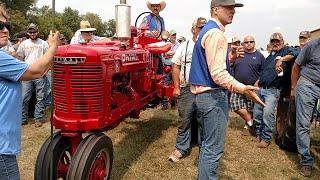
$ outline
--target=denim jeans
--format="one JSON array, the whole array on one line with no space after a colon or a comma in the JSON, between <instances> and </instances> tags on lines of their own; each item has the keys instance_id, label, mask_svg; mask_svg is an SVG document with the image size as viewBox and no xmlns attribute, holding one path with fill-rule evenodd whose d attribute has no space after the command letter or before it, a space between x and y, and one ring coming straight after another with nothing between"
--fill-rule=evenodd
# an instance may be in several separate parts
<instances>
[{"instance_id":1,"label":"denim jeans","mask_svg":"<svg viewBox=\"0 0 320 180\"><path fill-rule=\"evenodd\" d=\"M37 101L35 106L34 119L36 121L41 121L44 115L45 104L44 106L45 100L46 80L46 78L45 77L34 80L28 81L23 81L22 84L23 103L22 106L22 122L23 122L27 121L28 117L28 112L29 102L32 95L32 92L35 91L36 93L36 97Z\"/></svg>"},{"instance_id":2,"label":"denim jeans","mask_svg":"<svg viewBox=\"0 0 320 180\"><path fill-rule=\"evenodd\" d=\"M256 126L256 135L266 142L271 142L272 138L273 129L274 129L276 121L276 108L279 100L280 94L280 90L278 89L273 88L267 89L262 88L258 91L258 95L262 100L265 104L265 108L261 105L256 103L254 104L253 115L254 122Z\"/></svg>"},{"instance_id":3,"label":"denim jeans","mask_svg":"<svg viewBox=\"0 0 320 180\"><path fill-rule=\"evenodd\" d=\"M8 155L0 154L0 180L18 180L20 179L19 170L17 162L16 157L15 155Z\"/></svg>"},{"instance_id":4,"label":"denim jeans","mask_svg":"<svg viewBox=\"0 0 320 180\"><path fill-rule=\"evenodd\" d=\"M45 79L46 79L46 83L45 96L45 107L50 106L52 102L52 95L51 91L52 83L52 74L51 70L49 71L48 72Z\"/></svg>"},{"instance_id":5,"label":"denim jeans","mask_svg":"<svg viewBox=\"0 0 320 180\"><path fill-rule=\"evenodd\" d=\"M197 118L199 123L200 129L201 142L199 158L198 169L198 180L213 180L218 178L218 173L219 161L223 153L224 149L224 143L227 124L229 107L228 106L228 100L227 91L223 89L213 89L215 90L205 92L200 94L196 95L195 99Z\"/></svg>"},{"instance_id":6,"label":"denim jeans","mask_svg":"<svg viewBox=\"0 0 320 180\"><path fill-rule=\"evenodd\" d=\"M301 159L300 164L303 165L308 165L312 167L314 160L310 153L310 131L311 121L313 113L313 109L315 106L317 101L320 97L320 87L315 85L309 81L304 79L300 78L297 83L295 99L296 105L296 141L298 149L299 154L301 155Z\"/></svg>"},{"instance_id":7,"label":"denim jeans","mask_svg":"<svg viewBox=\"0 0 320 180\"><path fill-rule=\"evenodd\" d=\"M196 121L195 117L195 95L191 93L190 88L191 87L184 87L182 88L181 89L181 95L177 98L179 117L180 115L180 121L181 121L178 127L178 131L176 139L176 145L175 147L180 151L182 155L186 155L188 152L190 148L191 140L191 123L192 121Z\"/></svg>"}]
</instances>

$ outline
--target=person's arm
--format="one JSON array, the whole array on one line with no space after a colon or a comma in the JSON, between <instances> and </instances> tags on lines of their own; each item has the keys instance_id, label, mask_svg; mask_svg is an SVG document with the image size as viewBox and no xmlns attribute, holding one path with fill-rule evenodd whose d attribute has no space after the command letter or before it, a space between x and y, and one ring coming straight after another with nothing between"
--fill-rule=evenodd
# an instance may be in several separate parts
<instances>
[{"instance_id":1,"label":"person's arm","mask_svg":"<svg viewBox=\"0 0 320 180\"><path fill-rule=\"evenodd\" d=\"M173 62L172 69L172 77L174 85L173 96L176 97L180 96L181 95L180 82L181 63L184 59L182 58L185 56L182 56L183 50L185 50L185 46L181 46L183 45L179 46L176 52L172 58L172 64Z\"/></svg>"},{"instance_id":2,"label":"person's arm","mask_svg":"<svg viewBox=\"0 0 320 180\"><path fill-rule=\"evenodd\" d=\"M289 50L288 54L282 57L278 60L277 59L276 68L277 72L281 72L282 70L282 63L284 62L288 62L293 60L296 59L299 53L298 50L297 50L293 48L289 47L288 52Z\"/></svg>"},{"instance_id":3,"label":"person's arm","mask_svg":"<svg viewBox=\"0 0 320 180\"><path fill-rule=\"evenodd\" d=\"M231 76L227 70L226 64L227 48L227 41L221 31L217 31L214 29L206 33L207 36L204 36L202 40L202 46L204 47L209 71L214 82L218 85L232 92L234 92L243 93L245 86L245 85L239 82L233 77Z\"/></svg>"},{"instance_id":4,"label":"person's arm","mask_svg":"<svg viewBox=\"0 0 320 180\"><path fill-rule=\"evenodd\" d=\"M260 88L248 85L247 86L239 82L233 77L229 73L226 68L227 45L227 41L222 32L213 30L206 33L202 40L202 45L204 48L206 53L206 57L210 73L212 78L214 82L222 87L227 89L232 92L237 92L245 95L249 98L255 102L265 106L265 105L258 96L258 95L254 92Z\"/></svg>"},{"instance_id":5,"label":"person's arm","mask_svg":"<svg viewBox=\"0 0 320 180\"><path fill-rule=\"evenodd\" d=\"M42 77L45 73L51 66L52 64L52 60L57 49L58 45L58 40L59 42L58 35L59 37L59 32L54 33L54 35L51 31L50 34L48 38L48 42L49 46L48 51L41 57L36 61L34 63L30 64L28 68L25 72L20 78L21 79L18 79L23 81L36 79Z\"/></svg>"},{"instance_id":6,"label":"person's arm","mask_svg":"<svg viewBox=\"0 0 320 180\"><path fill-rule=\"evenodd\" d=\"M181 95L180 82L180 73L181 69L180 71L181 66L176 64L173 64L172 67L172 76L174 84L173 96L176 97L180 96Z\"/></svg>"},{"instance_id":7,"label":"person's arm","mask_svg":"<svg viewBox=\"0 0 320 180\"><path fill-rule=\"evenodd\" d=\"M295 62L292 68L291 79L291 89L290 96L293 97L295 96L295 93L296 85L300 75L300 66L297 64Z\"/></svg>"}]
</instances>

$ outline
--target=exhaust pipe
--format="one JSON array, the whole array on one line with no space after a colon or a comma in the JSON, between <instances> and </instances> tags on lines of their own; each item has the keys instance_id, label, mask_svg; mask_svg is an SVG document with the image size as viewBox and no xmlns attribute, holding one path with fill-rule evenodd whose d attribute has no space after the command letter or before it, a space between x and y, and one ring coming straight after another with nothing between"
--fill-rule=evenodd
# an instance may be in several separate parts
<instances>
[{"instance_id":1,"label":"exhaust pipe","mask_svg":"<svg viewBox=\"0 0 320 180\"><path fill-rule=\"evenodd\" d=\"M116 35L118 39L122 42L124 42L130 39L131 37L131 32L130 28L131 22L131 6L126 3L126 0L120 0L120 4L119 4L115 6L115 10L116 30Z\"/></svg>"}]
</instances>

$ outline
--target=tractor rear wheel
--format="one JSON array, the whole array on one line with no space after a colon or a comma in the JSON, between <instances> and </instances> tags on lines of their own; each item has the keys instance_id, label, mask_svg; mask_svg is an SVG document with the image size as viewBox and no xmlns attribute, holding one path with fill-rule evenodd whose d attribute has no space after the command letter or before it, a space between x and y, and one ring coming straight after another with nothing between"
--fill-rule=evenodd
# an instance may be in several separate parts
<instances>
[{"instance_id":1,"label":"tractor rear wheel","mask_svg":"<svg viewBox=\"0 0 320 180\"><path fill-rule=\"evenodd\" d=\"M297 152L296 137L296 124L295 105L295 101L290 99L284 98L284 100L280 100L278 105L277 112L276 128L275 139L277 145L282 149L293 152Z\"/></svg>"},{"instance_id":2,"label":"tractor rear wheel","mask_svg":"<svg viewBox=\"0 0 320 180\"><path fill-rule=\"evenodd\" d=\"M97 133L89 135L90 137L86 139L81 144L83 145L78 147L73 157L67 176L67 180L101 180L110 179L111 172L113 159L113 147L111 139L102 133Z\"/></svg>"}]
</instances>

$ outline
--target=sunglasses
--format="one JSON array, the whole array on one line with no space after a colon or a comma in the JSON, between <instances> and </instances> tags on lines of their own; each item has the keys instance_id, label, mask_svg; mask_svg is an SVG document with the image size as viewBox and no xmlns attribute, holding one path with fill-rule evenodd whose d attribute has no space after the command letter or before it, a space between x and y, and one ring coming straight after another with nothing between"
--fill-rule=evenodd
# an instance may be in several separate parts
<instances>
[{"instance_id":1,"label":"sunglasses","mask_svg":"<svg viewBox=\"0 0 320 180\"><path fill-rule=\"evenodd\" d=\"M36 31L32 31L28 32L28 34L35 34L39 32Z\"/></svg>"},{"instance_id":2,"label":"sunglasses","mask_svg":"<svg viewBox=\"0 0 320 180\"><path fill-rule=\"evenodd\" d=\"M254 43L256 42L254 41L248 41L244 42L245 44Z\"/></svg>"},{"instance_id":3,"label":"sunglasses","mask_svg":"<svg viewBox=\"0 0 320 180\"><path fill-rule=\"evenodd\" d=\"M10 22L4 22L0 21L0 30L3 30L5 27L9 32L12 28L12 26Z\"/></svg>"}]
</instances>

